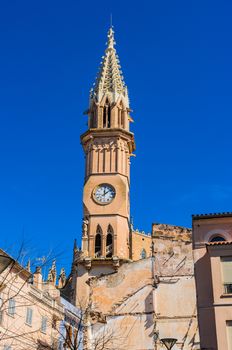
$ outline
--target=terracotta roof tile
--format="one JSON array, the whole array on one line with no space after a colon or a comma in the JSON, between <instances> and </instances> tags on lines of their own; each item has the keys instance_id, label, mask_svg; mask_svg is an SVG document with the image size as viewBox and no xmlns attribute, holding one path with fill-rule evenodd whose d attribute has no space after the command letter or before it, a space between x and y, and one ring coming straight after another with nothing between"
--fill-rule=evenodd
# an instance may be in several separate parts
<instances>
[{"instance_id":1,"label":"terracotta roof tile","mask_svg":"<svg viewBox=\"0 0 232 350\"><path fill-rule=\"evenodd\" d=\"M194 219L198 219L213 218L228 217L232 217L232 212L222 212L220 213L216 213L200 214L193 214L192 217Z\"/></svg>"},{"instance_id":2,"label":"terracotta roof tile","mask_svg":"<svg viewBox=\"0 0 232 350\"><path fill-rule=\"evenodd\" d=\"M232 241L218 241L214 242L210 242L206 243L206 246L222 245L228 245L232 244Z\"/></svg>"}]
</instances>

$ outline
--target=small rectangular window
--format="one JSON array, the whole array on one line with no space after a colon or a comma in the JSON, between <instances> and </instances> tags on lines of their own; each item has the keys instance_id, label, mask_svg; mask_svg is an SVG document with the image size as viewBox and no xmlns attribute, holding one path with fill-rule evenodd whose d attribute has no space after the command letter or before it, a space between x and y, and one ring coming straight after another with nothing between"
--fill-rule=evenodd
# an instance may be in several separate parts
<instances>
[{"instance_id":1,"label":"small rectangular window","mask_svg":"<svg viewBox=\"0 0 232 350\"><path fill-rule=\"evenodd\" d=\"M2 324L3 320L3 309L2 311L3 307L3 301L1 295L0 296L0 326Z\"/></svg>"},{"instance_id":2,"label":"small rectangular window","mask_svg":"<svg viewBox=\"0 0 232 350\"><path fill-rule=\"evenodd\" d=\"M32 325L32 320L33 310L31 308L27 308L26 313L26 324L31 325Z\"/></svg>"},{"instance_id":3,"label":"small rectangular window","mask_svg":"<svg viewBox=\"0 0 232 350\"><path fill-rule=\"evenodd\" d=\"M10 300L9 298L8 313L10 316L14 316L15 314L15 301L12 297Z\"/></svg>"},{"instance_id":4,"label":"small rectangular window","mask_svg":"<svg viewBox=\"0 0 232 350\"><path fill-rule=\"evenodd\" d=\"M47 329L47 317L43 316L42 315L41 326L41 332L46 333Z\"/></svg>"},{"instance_id":5,"label":"small rectangular window","mask_svg":"<svg viewBox=\"0 0 232 350\"><path fill-rule=\"evenodd\" d=\"M232 257L221 257L222 275L223 276L224 292L226 294L232 294Z\"/></svg>"},{"instance_id":6,"label":"small rectangular window","mask_svg":"<svg viewBox=\"0 0 232 350\"><path fill-rule=\"evenodd\" d=\"M228 345L228 349L232 349L232 321L226 321L226 325L227 337Z\"/></svg>"},{"instance_id":7,"label":"small rectangular window","mask_svg":"<svg viewBox=\"0 0 232 350\"><path fill-rule=\"evenodd\" d=\"M2 325L3 321L3 311L0 310L0 325Z\"/></svg>"}]
</instances>

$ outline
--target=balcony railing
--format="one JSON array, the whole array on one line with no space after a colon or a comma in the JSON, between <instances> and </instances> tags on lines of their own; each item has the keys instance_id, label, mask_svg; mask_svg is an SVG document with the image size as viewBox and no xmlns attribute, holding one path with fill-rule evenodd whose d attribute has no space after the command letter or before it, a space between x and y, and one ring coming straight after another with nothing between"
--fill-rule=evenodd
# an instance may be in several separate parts
<instances>
[{"instance_id":1,"label":"balcony railing","mask_svg":"<svg viewBox=\"0 0 232 350\"><path fill-rule=\"evenodd\" d=\"M96 253L95 251L95 258L100 258L101 256L101 251L97 251Z\"/></svg>"},{"instance_id":2,"label":"balcony railing","mask_svg":"<svg viewBox=\"0 0 232 350\"><path fill-rule=\"evenodd\" d=\"M230 283L225 283L224 286L224 293L227 294L232 294L232 282Z\"/></svg>"}]
</instances>

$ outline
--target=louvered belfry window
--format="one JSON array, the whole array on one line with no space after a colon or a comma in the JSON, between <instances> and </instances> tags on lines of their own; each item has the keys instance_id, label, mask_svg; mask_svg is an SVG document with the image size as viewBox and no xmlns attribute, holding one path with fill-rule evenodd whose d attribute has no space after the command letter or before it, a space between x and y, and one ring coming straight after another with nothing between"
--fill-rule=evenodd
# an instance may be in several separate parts
<instances>
[{"instance_id":1,"label":"louvered belfry window","mask_svg":"<svg viewBox=\"0 0 232 350\"><path fill-rule=\"evenodd\" d=\"M102 252L102 230L99 224L97 227L95 239L95 258L99 258L101 256Z\"/></svg>"},{"instance_id":2,"label":"louvered belfry window","mask_svg":"<svg viewBox=\"0 0 232 350\"><path fill-rule=\"evenodd\" d=\"M103 128L110 128L111 124L111 110L110 105L108 99L106 99L105 105L103 111Z\"/></svg>"}]
</instances>

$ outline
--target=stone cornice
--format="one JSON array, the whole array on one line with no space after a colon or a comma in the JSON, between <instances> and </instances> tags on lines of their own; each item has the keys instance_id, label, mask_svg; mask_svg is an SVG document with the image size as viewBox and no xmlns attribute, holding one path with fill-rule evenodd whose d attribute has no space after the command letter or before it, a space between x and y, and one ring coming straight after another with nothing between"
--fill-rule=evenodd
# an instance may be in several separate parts
<instances>
[{"instance_id":1,"label":"stone cornice","mask_svg":"<svg viewBox=\"0 0 232 350\"><path fill-rule=\"evenodd\" d=\"M110 129L104 128L100 129L94 128L88 130L80 136L82 145L84 146L87 143L95 138L108 138L112 139L117 138L123 139L130 142L131 143L131 147L130 151L131 153L135 150L136 146L135 148L134 134L124 129L118 128L108 128Z\"/></svg>"},{"instance_id":2,"label":"stone cornice","mask_svg":"<svg viewBox=\"0 0 232 350\"><path fill-rule=\"evenodd\" d=\"M53 309L60 313L64 313L64 310L62 305L60 304L48 294L44 293L44 292L39 290L33 286L31 284L31 287L29 291L29 295L34 298L35 298L42 303L48 307Z\"/></svg>"}]
</instances>

